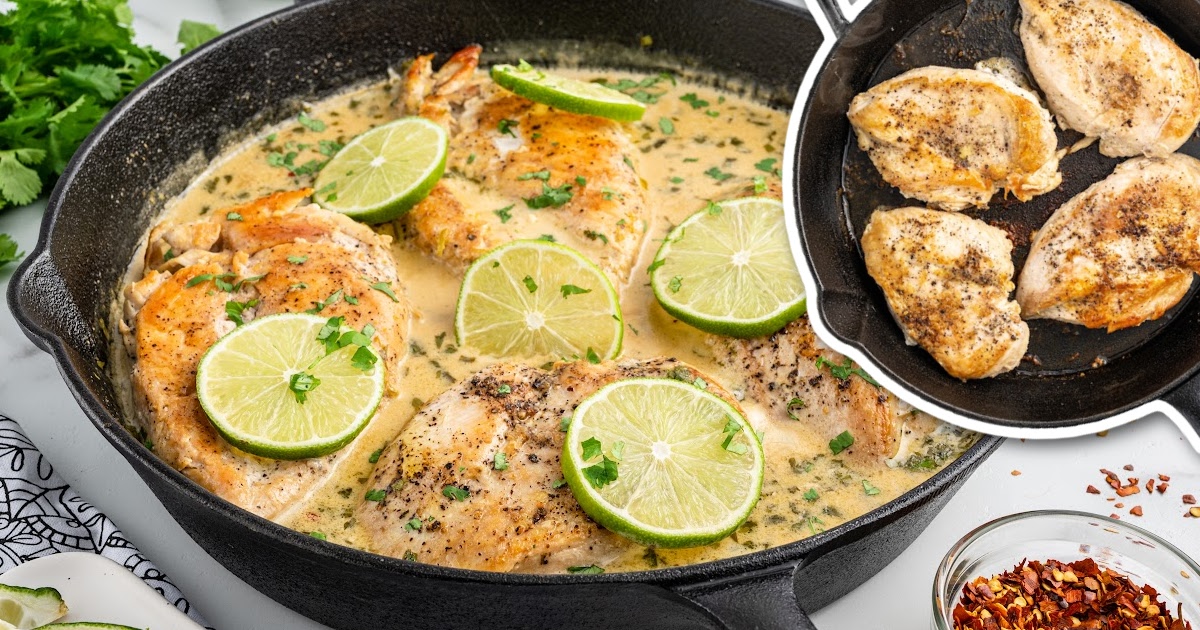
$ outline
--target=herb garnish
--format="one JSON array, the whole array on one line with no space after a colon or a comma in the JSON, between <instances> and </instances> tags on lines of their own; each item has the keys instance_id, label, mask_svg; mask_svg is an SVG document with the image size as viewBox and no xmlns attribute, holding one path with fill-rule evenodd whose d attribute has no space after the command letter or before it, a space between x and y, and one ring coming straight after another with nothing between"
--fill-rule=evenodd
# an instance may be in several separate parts
<instances>
[{"instance_id":1,"label":"herb garnish","mask_svg":"<svg viewBox=\"0 0 1200 630\"><path fill-rule=\"evenodd\" d=\"M529 209L542 209L548 207L558 208L564 205L571 200L573 196L571 184L563 184L557 187L551 187L548 183L542 182L542 194L532 197L523 199Z\"/></svg>"},{"instance_id":2,"label":"herb garnish","mask_svg":"<svg viewBox=\"0 0 1200 630\"><path fill-rule=\"evenodd\" d=\"M614 482L618 477L618 462L603 454L601 442L594 436L580 443L584 462L600 457L602 458L599 463L586 467L581 471L593 488L599 489L610 483Z\"/></svg>"},{"instance_id":3,"label":"herb garnish","mask_svg":"<svg viewBox=\"0 0 1200 630\"><path fill-rule=\"evenodd\" d=\"M503 471L509 468L507 457L503 450L495 454L493 461L493 469L497 471Z\"/></svg>"},{"instance_id":4,"label":"herb garnish","mask_svg":"<svg viewBox=\"0 0 1200 630\"><path fill-rule=\"evenodd\" d=\"M588 346L586 353L586 358L589 363L594 364L598 364L601 362L601 358L599 356L592 347Z\"/></svg>"},{"instance_id":5,"label":"herb garnish","mask_svg":"<svg viewBox=\"0 0 1200 630\"><path fill-rule=\"evenodd\" d=\"M376 450L371 453L368 459L369 463L377 463L381 456L384 448L381 448Z\"/></svg>"},{"instance_id":6,"label":"herb garnish","mask_svg":"<svg viewBox=\"0 0 1200 630\"><path fill-rule=\"evenodd\" d=\"M763 176L753 176L753 182L754 190L755 194L764 194L767 190L767 185Z\"/></svg>"},{"instance_id":7,"label":"herb garnish","mask_svg":"<svg viewBox=\"0 0 1200 630\"><path fill-rule=\"evenodd\" d=\"M303 404L306 402L307 394L318 386L321 381L315 376L306 372L300 372L292 375L289 381L289 389L294 395L298 403Z\"/></svg>"},{"instance_id":8,"label":"herb garnish","mask_svg":"<svg viewBox=\"0 0 1200 630\"><path fill-rule=\"evenodd\" d=\"M859 367L853 367L851 359L846 358L843 364L840 365L836 364L820 355L816 360L816 367L819 369L825 366L829 366L831 375L840 380L846 380L852 375L857 375L870 384L878 388L881 385Z\"/></svg>"},{"instance_id":9,"label":"herb garnish","mask_svg":"<svg viewBox=\"0 0 1200 630\"><path fill-rule=\"evenodd\" d=\"M680 100L686 102L694 109L700 109L708 106L709 102L698 97L696 93L688 93L680 97Z\"/></svg>"},{"instance_id":10,"label":"herb garnish","mask_svg":"<svg viewBox=\"0 0 1200 630\"><path fill-rule=\"evenodd\" d=\"M583 566L572 566L567 568L567 572L571 574L578 574L591 575L602 574L604 573L604 569L594 564L593 565Z\"/></svg>"},{"instance_id":11,"label":"herb garnish","mask_svg":"<svg viewBox=\"0 0 1200 630\"><path fill-rule=\"evenodd\" d=\"M377 502L382 501L386 496L386 491L379 489L374 489L369 491L365 495L365 499L370 501Z\"/></svg>"},{"instance_id":12,"label":"herb garnish","mask_svg":"<svg viewBox=\"0 0 1200 630\"><path fill-rule=\"evenodd\" d=\"M855 443L855 439L849 431L844 431L829 442L829 447L832 453L835 455L839 454L850 447Z\"/></svg>"},{"instance_id":13,"label":"herb garnish","mask_svg":"<svg viewBox=\"0 0 1200 630\"><path fill-rule=\"evenodd\" d=\"M548 181L550 177L550 172L547 168L543 170L525 173L517 177L518 181L527 181L531 179L537 179L543 181Z\"/></svg>"},{"instance_id":14,"label":"herb garnish","mask_svg":"<svg viewBox=\"0 0 1200 630\"><path fill-rule=\"evenodd\" d=\"M344 294L344 290L338 289L328 296L324 301L318 302L312 302L314 307L305 311L307 314L318 314L325 308L330 306L342 300Z\"/></svg>"},{"instance_id":15,"label":"herb garnish","mask_svg":"<svg viewBox=\"0 0 1200 630\"><path fill-rule=\"evenodd\" d=\"M493 211L493 213L500 219L502 223L506 223L512 218L511 211L514 205L510 205Z\"/></svg>"},{"instance_id":16,"label":"herb garnish","mask_svg":"<svg viewBox=\"0 0 1200 630\"><path fill-rule=\"evenodd\" d=\"M286 260L292 264L301 264L307 261L308 257L301 255L296 255L292 256L288 256Z\"/></svg>"},{"instance_id":17,"label":"herb garnish","mask_svg":"<svg viewBox=\"0 0 1200 630\"><path fill-rule=\"evenodd\" d=\"M383 293L393 300L393 302L399 302L398 298L390 286L390 282L381 282L383 281L369 285L373 289Z\"/></svg>"},{"instance_id":18,"label":"herb garnish","mask_svg":"<svg viewBox=\"0 0 1200 630\"><path fill-rule=\"evenodd\" d=\"M659 127L663 134L668 135L672 135L675 130L673 122L669 118L665 117L661 117L659 121Z\"/></svg>"},{"instance_id":19,"label":"herb garnish","mask_svg":"<svg viewBox=\"0 0 1200 630\"><path fill-rule=\"evenodd\" d=\"M516 134L511 128L517 126L518 122L510 119L502 119L497 123L497 128L500 134L504 135L505 134L509 135L515 138Z\"/></svg>"},{"instance_id":20,"label":"herb garnish","mask_svg":"<svg viewBox=\"0 0 1200 630\"><path fill-rule=\"evenodd\" d=\"M405 530L410 531L414 531L418 532L422 530L424 525L423 521L419 518L415 516L405 523Z\"/></svg>"},{"instance_id":21,"label":"herb garnish","mask_svg":"<svg viewBox=\"0 0 1200 630\"><path fill-rule=\"evenodd\" d=\"M731 416L723 429L723 433L726 437L720 446L726 451L740 455L744 454L748 452L748 447L742 443L733 443L734 438L741 432L742 428L740 423Z\"/></svg>"},{"instance_id":22,"label":"herb garnish","mask_svg":"<svg viewBox=\"0 0 1200 630\"><path fill-rule=\"evenodd\" d=\"M236 325L240 326L244 324L242 315L245 309L256 307L260 301L257 299L252 299L244 302L235 301L231 300L226 302L225 311L229 320L233 321Z\"/></svg>"},{"instance_id":23,"label":"herb garnish","mask_svg":"<svg viewBox=\"0 0 1200 630\"><path fill-rule=\"evenodd\" d=\"M814 502L819 499L819 495L815 489L810 488L805 492L803 493L802 498L809 502Z\"/></svg>"},{"instance_id":24,"label":"herb garnish","mask_svg":"<svg viewBox=\"0 0 1200 630\"><path fill-rule=\"evenodd\" d=\"M463 501L470 497L470 493L467 489L453 485L446 485L443 489L442 493L443 495L456 501Z\"/></svg>"},{"instance_id":25,"label":"herb garnish","mask_svg":"<svg viewBox=\"0 0 1200 630\"><path fill-rule=\"evenodd\" d=\"M227 212L226 219L230 221L243 221L243 216L239 213L230 211L232 212Z\"/></svg>"},{"instance_id":26,"label":"herb garnish","mask_svg":"<svg viewBox=\"0 0 1200 630\"><path fill-rule=\"evenodd\" d=\"M326 129L326 125L323 121L309 117L306 113L301 112L298 117L298 122L305 127L315 132L321 132Z\"/></svg>"},{"instance_id":27,"label":"herb garnish","mask_svg":"<svg viewBox=\"0 0 1200 630\"><path fill-rule=\"evenodd\" d=\"M721 171L720 168L714 166L703 173L719 182L722 182L733 177L733 174Z\"/></svg>"},{"instance_id":28,"label":"herb garnish","mask_svg":"<svg viewBox=\"0 0 1200 630\"><path fill-rule=\"evenodd\" d=\"M869 480L862 480L862 484L864 492L867 496L874 496L880 494L880 489L872 485Z\"/></svg>"},{"instance_id":29,"label":"herb garnish","mask_svg":"<svg viewBox=\"0 0 1200 630\"><path fill-rule=\"evenodd\" d=\"M530 293L537 292L538 286L535 281L530 275L526 275L522 280L523 284Z\"/></svg>"},{"instance_id":30,"label":"herb garnish","mask_svg":"<svg viewBox=\"0 0 1200 630\"><path fill-rule=\"evenodd\" d=\"M319 540L326 541L328 537L323 533L318 531L314 531L309 533L310 536L314 538Z\"/></svg>"},{"instance_id":31,"label":"herb garnish","mask_svg":"<svg viewBox=\"0 0 1200 630\"><path fill-rule=\"evenodd\" d=\"M561 294L564 299L571 295L586 294L593 291L590 289L585 289L572 284L565 284L560 287Z\"/></svg>"},{"instance_id":32,"label":"herb garnish","mask_svg":"<svg viewBox=\"0 0 1200 630\"><path fill-rule=\"evenodd\" d=\"M779 169L775 166L778 161L776 158L767 158L754 164L754 166L757 170L768 173L778 175L780 174Z\"/></svg>"},{"instance_id":33,"label":"herb garnish","mask_svg":"<svg viewBox=\"0 0 1200 630\"><path fill-rule=\"evenodd\" d=\"M668 283L669 290L673 293L677 293L681 288L683 278L679 275L672 277Z\"/></svg>"},{"instance_id":34,"label":"herb garnish","mask_svg":"<svg viewBox=\"0 0 1200 630\"><path fill-rule=\"evenodd\" d=\"M585 230L584 235L590 240L600 240L603 244L608 245L609 241L608 237L604 234L593 230Z\"/></svg>"},{"instance_id":35,"label":"herb garnish","mask_svg":"<svg viewBox=\"0 0 1200 630\"><path fill-rule=\"evenodd\" d=\"M807 405L805 401L798 397L794 397L789 400L786 406L786 411L789 418L793 420L799 420L799 418L795 412L805 408Z\"/></svg>"}]
</instances>

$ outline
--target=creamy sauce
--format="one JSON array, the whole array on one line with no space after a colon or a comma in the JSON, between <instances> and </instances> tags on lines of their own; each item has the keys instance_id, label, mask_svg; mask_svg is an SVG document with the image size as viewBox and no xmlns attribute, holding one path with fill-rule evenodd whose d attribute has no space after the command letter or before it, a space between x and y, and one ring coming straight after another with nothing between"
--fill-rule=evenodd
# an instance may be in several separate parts
<instances>
[{"instance_id":1,"label":"creamy sauce","mask_svg":"<svg viewBox=\"0 0 1200 630\"><path fill-rule=\"evenodd\" d=\"M646 269L668 229L713 200L731 198L778 184L787 114L713 88L662 79L647 91L659 95L640 122L628 126L642 153L634 158L654 214L631 281L618 287L627 327L623 358L677 357L710 375L741 399L746 388L737 373L719 364L710 351L706 335L669 317L658 305L648 285ZM605 570L635 570L712 560L781 545L824 531L892 500L921 482L972 442L973 437L914 413L907 422L903 453L891 463L832 455L826 440L797 422L771 417L766 407L753 400L742 401L750 420L765 436L767 471L761 500L747 522L729 538L704 548L681 550L650 549L634 546ZM495 361L455 347L452 321L460 276L410 246L390 223L376 229L395 238L392 249L401 282L417 310L400 393L386 400L334 475L278 520L301 532L319 532L332 542L368 549L371 542L352 517L380 449L397 435L421 405L461 379ZM187 221L272 192L312 185L312 166L326 160L332 146L393 118L394 83L383 83L313 104L307 115L326 124L321 132L293 121L267 131L227 153L167 207L164 220ZM511 220L530 223L522 231L555 233L554 228L517 199L505 199L488 192L470 202L497 208L512 204ZM563 72L585 79L646 79L616 72L578 70Z\"/></svg>"}]
</instances>

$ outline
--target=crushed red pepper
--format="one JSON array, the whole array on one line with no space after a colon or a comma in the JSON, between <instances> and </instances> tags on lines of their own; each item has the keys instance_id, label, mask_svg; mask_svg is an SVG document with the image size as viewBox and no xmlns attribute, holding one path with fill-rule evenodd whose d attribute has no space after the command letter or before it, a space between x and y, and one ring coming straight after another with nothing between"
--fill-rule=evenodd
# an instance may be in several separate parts
<instances>
[{"instance_id":1,"label":"crushed red pepper","mask_svg":"<svg viewBox=\"0 0 1200 630\"><path fill-rule=\"evenodd\" d=\"M989 578L979 577L964 586L961 597L953 612L954 630L998 630L1002 629L1045 630L1064 628L1078 628L1082 630L1192 630L1191 624L1181 618L1182 604L1174 617L1159 598L1157 590L1148 585L1137 585L1126 576L1106 568L1100 568L1090 557L1070 564L1050 559L1044 562L1024 560L1012 570Z\"/></svg>"}]
</instances>

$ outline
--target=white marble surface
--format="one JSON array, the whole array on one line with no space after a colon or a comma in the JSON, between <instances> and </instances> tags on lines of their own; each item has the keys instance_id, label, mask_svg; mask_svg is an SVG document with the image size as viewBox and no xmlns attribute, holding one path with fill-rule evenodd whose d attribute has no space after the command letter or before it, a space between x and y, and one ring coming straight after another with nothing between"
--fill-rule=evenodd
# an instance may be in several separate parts
<instances>
[{"instance_id":1,"label":"white marble surface","mask_svg":"<svg viewBox=\"0 0 1200 630\"><path fill-rule=\"evenodd\" d=\"M1083 490L1090 484L1105 489L1098 467L1118 470L1125 464L1134 464L1136 477L1160 473L1172 476L1171 488L1165 496L1138 494L1125 501L1124 517L1163 536L1195 557L1200 557L1200 519L1183 519L1182 493L1200 494L1200 455L1190 450L1171 422L1158 415L1114 431L1104 438L1088 437L1051 443L1008 442L978 471L914 545L897 560L857 590L812 617L822 630L923 629L929 625L932 574L946 549L963 534L986 521L1002 515L1038 508L1069 508L1109 515L1112 504ZM40 352L22 335L7 309L0 309L0 412L16 419L59 471L84 497L111 516L132 540L170 576L218 629L278 628L313 630L323 628L262 596L211 559L183 533L123 459L95 431L68 392L49 356ZM233 3L210 0L132 0L142 39L165 50L172 44L179 17L218 23L225 28L286 3L280 0L241 0ZM0 232L12 234L27 252L36 241L44 200L32 205L0 212ZM13 269L0 270L0 290L6 290ZM1128 508L1141 504L1146 514L1141 518L1128 516Z\"/></svg>"}]
</instances>

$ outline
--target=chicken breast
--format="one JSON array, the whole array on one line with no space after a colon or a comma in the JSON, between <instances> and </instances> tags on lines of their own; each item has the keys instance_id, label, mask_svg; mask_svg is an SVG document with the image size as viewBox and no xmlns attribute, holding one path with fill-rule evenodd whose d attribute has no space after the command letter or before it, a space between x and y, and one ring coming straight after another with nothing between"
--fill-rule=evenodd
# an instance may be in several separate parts
<instances>
[{"instance_id":1,"label":"chicken breast","mask_svg":"<svg viewBox=\"0 0 1200 630\"><path fill-rule=\"evenodd\" d=\"M888 458L895 455L899 446L904 418L911 410L885 390L868 380L869 376L844 356L825 347L816 336L807 317L801 317L770 336L752 339L737 339L711 335L709 342L718 360L741 377L739 383L729 383L736 389L743 389L747 400L753 400L768 409L772 421L767 436L777 440L777 434L802 424L814 430L824 439L831 439L848 430L856 440L848 455L866 458Z\"/></svg>"},{"instance_id":2,"label":"chicken breast","mask_svg":"<svg viewBox=\"0 0 1200 630\"><path fill-rule=\"evenodd\" d=\"M230 301L247 305L240 315L245 322L267 314L310 310L329 317L344 316L348 325L360 329L369 322L378 330L374 339L393 389L400 375L399 365L406 355L410 309L398 284L385 239L344 216L299 203L312 192L303 190L276 194L192 223L167 225L152 230L147 250L145 277L127 287L122 328L135 361L131 377L140 423L157 455L212 492L256 514L271 518L333 472L340 454L302 461L275 461L247 454L226 443L214 429L195 396L195 371L201 356L214 342L237 326L226 310Z\"/></svg>"},{"instance_id":3,"label":"chicken breast","mask_svg":"<svg viewBox=\"0 0 1200 630\"><path fill-rule=\"evenodd\" d=\"M1200 121L1200 75L1196 61L1131 6L1115 0L1021 0L1022 17L1020 34L1030 70L1061 124L1091 137L1100 137L1100 153L1109 156L1165 156L1177 150L1191 135Z\"/></svg>"},{"instance_id":4,"label":"chicken breast","mask_svg":"<svg viewBox=\"0 0 1200 630\"><path fill-rule=\"evenodd\" d=\"M1029 327L1020 319L1020 307L1009 298L1013 288L1012 244L1004 231L964 215L914 208L873 212L861 240L867 271L883 291L889 307L910 345L918 345L931 354L950 375L963 380L993 377L1017 367L1029 344Z\"/></svg>"},{"instance_id":5,"label":"chicken breast","mask_svg":"<svg viewBox=\"0 0 1200 630\"><path fill-rule=\"evenodd\" d=\"M1029 91L994 73L968 69L925 67L909 71L882 83L855 97L847 113L861 146L886 181L905 195L946 211L986 206L996 192L1004 190L1023 202L1057 187L1061 181L1057 152L1057 140L1050 114Z\"/></svg>"},{"instance_id":6,"label":"chicken breast","mask_svg":"<svg viewBox=\"0 0 1200 630\"><path fill-rule=\"evenodd\" d=\"M1200 161L1179 153L1163 158L1136 158L1120 164L1108 178L1091 186L1058 209L1037 233L1021 275L1016 296L1024 317L1053 319L1114 331L1157 318L1181 300L1190 288L1194 271L1200 271Z\"/></svg>"},{"instance_id":7,"label":"chicken breast","mask_svg":"<svg viewBox=\"0 0 1200 630\"><path fill-rule=\"evenodd\" d=\"M451 135L446 175L429 196L399 221L402 233L410 237L417 247L459 271L490 249L514 239L549 235L587 255L620 283L628 279L642 243L649 211L634 162L640 154L624 125L616 121L555 110L502 89L477 70L480 48L474 45L457 53L435 74L432 68L433 55L418 57L407 71L400 101L404 114L424 116L445 126Z\"/></svg>"},{"instance_id":8,"label":"chicken breast","mask_svg":"<svg viewBox=\"0 0 1200 630\"><path fill-rule=\"evenodd\" d=\"M356 517L370 536L375 552L444 566L493 571L556 572L575 565L603 564L632 543L601 528L586 515L562 480L560 458L563 442L562 422L582 400L612 381L635 377L665 377L690 381L704 377L712 391L737 407L732 397L692 368L669 358L593 365L586 362L559 364L549 371L516 364L496 364L466 378L427 404L381 454ZM505 465L497 470L497 455L503 453Z\"/></svg>"}]
</instances>

